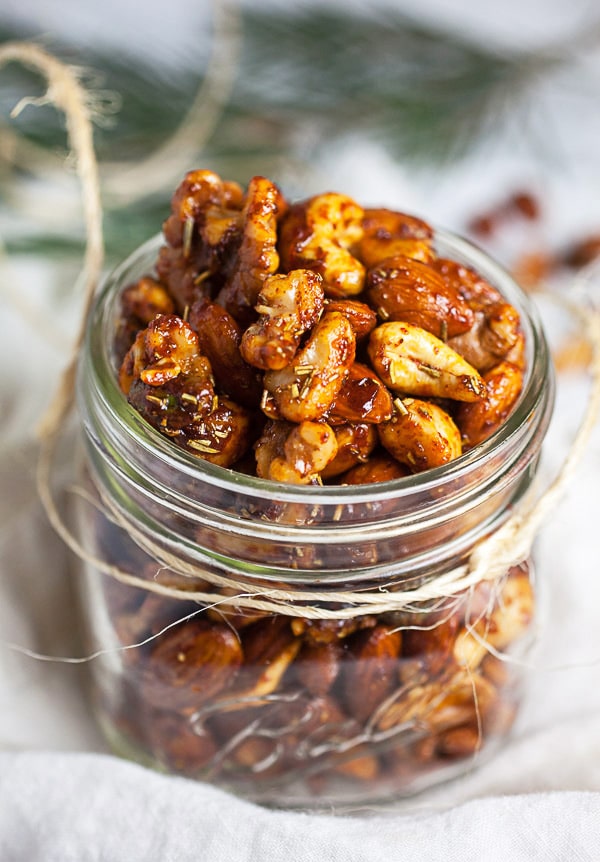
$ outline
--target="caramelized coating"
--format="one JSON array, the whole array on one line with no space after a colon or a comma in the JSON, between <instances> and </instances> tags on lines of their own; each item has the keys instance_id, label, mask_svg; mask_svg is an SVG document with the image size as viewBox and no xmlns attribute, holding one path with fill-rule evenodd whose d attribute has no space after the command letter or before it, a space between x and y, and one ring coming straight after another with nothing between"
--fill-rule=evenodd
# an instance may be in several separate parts
<instances>
[{"instance_id":1,"label":"caramelized coating","mask_svg":"<svg viewBox=\"0 0 600 862\"><path fill-rule=\"evenodd\" d=\"M315 483L329 462L335 457L338 447L336 436L332 428L324 422L304 421L296 425L287 422L271 421L266 425L260 438L255 445L257 476L277 481L298 484L306 484Z\"/></svg>"},{"instance_id":2,"label":"caramelized coating","mask_svg":"<svg viewBox=\"0 0 600 862\"><path fill-rule=\"evenodd\" d=\"M485 440L498 429L512 411L521 392L523 384L523 372L517 366L507 362L501 362L485 374L483 378L486 389L485 395L477 402L460 405L456 415L456 421L460 429L464 445L471 447Z\"/></svg>"},{"instance_id":3,"label":"caramelized coating","mask_svg":"<svg viewBox=\"0 0 600 862\"><path fill-rule=\"evenodd\" d=\"M460 456L462 452L460 432L452 419L444 410L434 403L406 397L402 402L398 399L396 412L390 421L377 426L380 441L389 453L400 462L410 467L414 473L442 465Z\"/></svg>"},{"instance_id":4,"label":"caramelized coating","mask_svg":"<svg viewBox=\"0 0 600 862\"><path fill-rule=\"evenodd\" d=\"M371 334L368 347L368 352L373 367L387 386L395 392L432 397L447 398L463 401L475 401L484 394L485 388L479 373L451 348L426 330L403 322L388 322L377 327Z\"/></svg>"},{"instance_id":5,"label":"caramelized coating","mask_svg":"<svg viewBox=\"0 0 600 862\"><path fill-rule=\"evenodd\" d=\"M404 257L396 256L386 259L369 270L367 276L368 294L369 300L376 309L383 320L402 321L413 324L429 331L443 340L466 332L473 326L475 319L474 312L452 283L445 280L432 266Z\"/></svg>"},{"instance_id":6,"label":"caramelized coating","mask_svg":"<svg viewBox=\"0 0 600 862\"><path fill-rule=\"evenodd\" d=\"M283 419L297 423L307 420L315 420L324 416L337 396L354 358L355 352L355 336L347 317L337 312L326 312L312 330L306 344L297 354L293 362L282 370L266 372L264 376L264 389L271 395L277 410Z\"/></svg>"},{"instance_id":7,"label":"caramelized coating","mask_svg":"<svg viewBox=\"0 0 600 862\"><path fill-rule=\"evenodd\" d=\"M241 343L241 352L246 362L262 370L279 370L286 367L294 358L304 333L315 325L323 310L324 295L321 276L308 270L294 270L286 275L279 274L268 277L264 283L255 308L260 315L259 320L245 330Z\"/></svg>"},{"instance_id":8,"label":"caramelized coating","mask_svg":"<svg viewBox=\"0 0 600 862\"><path fill-rule=\"evenodd\" d=\"M285 211L287 205L278 187L268 179L259 176L252 178L249 184L242 216L242 239L235 258L231 274L216 300L237 320L246 326L253 317L252 310L266 278L277 272L279 265L279 256L276 248L278 220Z\"/></svg>"},{"instance_id":9,"label":"caramelized coating","mask_svg":"<svg viewBox=\"0 0 600 862\"><path fill-rule=\"evenodd\" d=\"M349 250L359 242L362 236L362 224L363 210L355 201L344 195L326 192L291 207L281 226L279 246L282 268L286 271L299 268L311 269L322 276L326 295L335 298L354 296L361 292L364 285L365 267Z\"/></svg>"},{"instance_id":10,"label":"caramelized coating","mask_svg":"<svg viewBox=\"0 0 600 862\"><path fill-rule=\"evenodd\" d=\"M357 255L368 268L391 256L400 255L426 263L430 262L435 257L432 245L433 237L433 230L424 220L399 212L381 208L377 209L365 209L362 221L363 235L357 246Z\"/></svg>"},{"instance_id":11,"label":"caramelized coating","mask_svg":"<svg viewBox=\"0 0 600 862\"><path fill-rule=\"evenodd\" d=\"M241 405L250 408L258 408L262 394L262 381L260 375L244 361L240 349L242 338L242 329L226 310L216 303L201 301L194 304L190 310L188 321L193 330L197 333L201 352L209 359L217 388Z\"/></svg>"},{"instance_id":12,"label":"caramelized coating","mask_svg":"<svg viewBox=\"0 0 600 862\"><path fill-rule=\"evenodd\" d=\"M360 463L366 461L378 442L377 432L374 425L365 423L352 423L344 425L336 426L334 430L337 444L337 452L335 456L324 468L321 472L322 479L329 479L340 475Z\"/></svg>"},{"instance_id":13,"label":"caramelized coating","mask_svg":"<svg viewBox=\"0 0 600 862\"><path fill-rule=\"evenodd\" d=\"M334 425L347 422L359 422L380 423L391 418L393 411L392 396L384 384L370 368L362 363L354 362L350 367L339 392L332 404L327 416L328 421Z\"/></svg>"}]
</instances>

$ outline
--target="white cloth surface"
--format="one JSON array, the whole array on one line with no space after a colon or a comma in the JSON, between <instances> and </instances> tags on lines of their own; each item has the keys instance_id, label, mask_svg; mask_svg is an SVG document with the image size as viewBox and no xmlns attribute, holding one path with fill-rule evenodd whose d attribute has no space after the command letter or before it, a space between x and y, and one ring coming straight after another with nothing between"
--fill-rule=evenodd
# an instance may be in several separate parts
<instances>
[{"instance_id":1,"label":"white cloth surface","mask_svg":"<svg viewBox=\"0 0 600 862\"><path fill-rule=\"evenodd\" d=\"M71 292L74 268L25 259L0 261L0 638L0 862L138 862L184 862L188 859L315 862L322 860L461 860L545 860L600 860L600 581L598 577L600 492L600 436L598 430L563 503L541 533L536 551L540 606L537 646L529 672L528 695L509 742L495 757L458 780L381 812L355 810L334 816L267 811L205 785L153 773L109 755L86 702L86 665L43 661L23 651L67 658L82 655L69 555L49 527L36 499L33 477L35 461L34 426L48 400L66 355L78 309ZM525 181L545 191L548 236L566 239L600 223L597 206L600 171L594 137L581 131L585 118L561 124L554 115L554 130L569 129L569 142L577 137L577 157L569 170L549 176L533 155L507 153L448 169L444 177L411 174L366 140L351 140L318 166L329 187L352 194L366 204L390 205L419 212L448 227L461 227L463 215ZM567 378L560 381L555 419L544 451L549 473L565 454L587 393L582 381ZM64 212L63 205L35 189L35 217ZM68 480L69 455L57 480L63 489ZM0 233L11 221L0 213ZM534 235L516 237L521 245Z\"/></svg>"},{"instance_id":2,"label":"white cloth surface","mask_svg":"<svg viewBox=\"0 0 600 862\"><path fill-rule=\"evenodd\" d=\"M591 862L598 859L600 832L600 795L592 793L535 794L474 800L452 810L401 817L350 818L267 811L206 786L147 772L140 767L100 755L0 754L0 859L7 862L98 862L195 862L199 859L250 862L258 860L292 860L296 862L382 862L467 862L471 860L529 862L540 859L550 862Z\"/></svg>"}]
</instances>

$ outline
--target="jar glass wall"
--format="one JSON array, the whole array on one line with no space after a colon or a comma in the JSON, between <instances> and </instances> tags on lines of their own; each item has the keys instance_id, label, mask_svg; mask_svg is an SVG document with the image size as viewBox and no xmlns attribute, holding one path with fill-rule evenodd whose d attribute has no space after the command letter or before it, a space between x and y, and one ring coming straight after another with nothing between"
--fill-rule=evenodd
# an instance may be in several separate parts
<instances>
[{"instance_id":1,"label":"jar glass wall","mask_svg":"<svg viewBox=\"0 0 600 862\"><path fill-rule=\"evenodd\" d=\"M119 389L112 347L121 289L152 269L160 239L138 250L109 280L92 316L79 374L78 399L82 419L86 484L100 506L82 502L78 520L87 549L119 574L116 578L86 566L85 612L93 647L106 651L94 664L94 697L103 726L115 749L151 765L211 781L261 802L282 805L364 803L409 794L470 767L474 755L493 750L512 725L520 695L522 671L510 656L521 656L530 643L535 604L530 560L457 595L402 603L385 597L423 589L466 561L475 545L502 525L531 484L550 414L553 390L547 347L534 308L510 277L482 253L457 237L437 232L438 253L473 266L519 311L525 336L527 369L522 394L510 417L491 437L449 464L398 480L362 486L285 486L209 464L172 445L135 412ZM262 607L259 601L286 595L285 608ZM253 607L238 598L256 593Z\"/></svg>"}]
</instances>

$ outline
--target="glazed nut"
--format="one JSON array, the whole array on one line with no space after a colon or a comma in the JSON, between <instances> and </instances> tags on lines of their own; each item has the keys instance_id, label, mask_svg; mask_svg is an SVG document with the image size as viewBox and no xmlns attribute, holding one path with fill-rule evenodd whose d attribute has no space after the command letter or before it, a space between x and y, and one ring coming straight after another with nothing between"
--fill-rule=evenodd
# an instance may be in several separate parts
<instances>
[{"instance_id":1,"label":"glazed nut","mask_svg":"<svg viewBox=\"0 0 600 862\"><path fill-rule=\"evenodd\" d=\"M401 633L381 624L360 633L354 637L344 670L344 701L350 714L360 722L364 722L372 716L380 705L396 686L396 672L402 641Z\"/></svg>"},{"instance_id":2,"label":"glazed nut","mask_svg":"<svg viewBox=\"0 0 600 862\"><path fill-rule=\"evenodd\" d=\"M457 614L452 614L438 621L427 619L426 627L408 627L403 633L403 657L419 659L423 669L432 677L440 673L449 662L452 653L459 624L459 620Z\"/></svg>"},{"instance_id":3,"label":"glazed nut","mask_svg":"<svg viewBox=\"0 0 600 862\"><path fill-rule=\"evenodd\" d=\"M410 474L409 470L398 462L395 458L383 455L372 455L364 464L360 464L354 467L343 475L343 484L354 485L377 483L384 481L392 481L403 477Z\"/></svg>"},{"instance_id":4,"label":"glazed nut","mask_svg":"<svg viewBox=\"0 0 600 862\"><path fill-rule=\"evenodd\" d=\"M427 330L399 321L382 323L371 333L368 350L373 368L386 385L395 392L419 396L448 398L463 401L475 401L485 394L485 386L479 373L457 353Z\"/></svg>"},{"instance_id":5,"label":"glazed nut","mask_svg":"<svg viewBox=\"0 0 600 862\"><path fill-rule=\"evenodd\" d=\"M279 265L279 256L277 250L277 223L286 209L287 205L278 187L265 177L258 176L252 178L249 184L242 214L242 236L232 273L218 295L217 300L235 319L246 324L251 316L251 311L267 277L277 272Z\"/></svg>"},{"instance_id":6,"label":"glazed nut","mask_svg":"<svg viewBox=\"0 0 600 862\"><path fill-rule=\"evenodd\" d=\"M121 296L121 307L124 315L137 318L144 325L149 324L157 314L171 314L175 311L173 301L165 287L153 278L149 276L144 276L136 282L126 287Z\"/></svg>"},{"instance_id":7,"label":"glazed nut","mask_svg":"<svg viewBox=\"0 0 600 862\"><path fill-rule=\"evenodd\" d=\"M461 455L462 451L460 431L450 416L435 403L412 398L405 398L398 401L392 419L377 426L380 441L386 450L399 462L406 465L414 472L418 472L445 464Z\"/></svg>"},{"instance_id":8,"label":"glazed nut","mask_svg":"<svg viewBox=\"0 0 600 862\"><path fill-rule=\"evenodd\" d=\"M367 274L368 296L371 303L377 310L382 320L403 321L427 330L443 340L467 332L474 324L474 313L456 288L432 267L417 260L396 256L382 261L370 269Z\"/></svg>"},{"instance_id":9,"label":"glazed nut","mask_svg":"<svg viewBox=\"0 0 600 862\"><path fill-rule=\"evenodd\" d=\"M342 640L358 631L374 627L378 619L372 615L361 615L353 618L334 620L311 620L299 617L293 618L291 624L292 630L296 636L303 636L306 643L313 645L327 644Z\"/></svg>"},{"instance_id":10,"label":"glazed nut","mask_svg":"<svg viewBox=\"0 0 600 862\"><path fill-rule=\"evenodd\" d=\"M139 332L134 343L123 360L119 374L119 383L124 393L128 394L134 380L138 379L150 386L160 386L175 378L187 370L191 362L199 354L198 338L188 324L176 315L156 315L146 329Z\"/></svg>"},{"instance_id":11,"label":"glazed nut","mask_svg":"<svg viewBox=\"0 0 600 862\"><path fill-rule=\"evenodd\" d=\"M197 774L210 763L217 753L217 746L211 734L204 727L201 732L195 732L187 716L178 713L156 711L151 713L145 729L151 753L167 768L183 774L192 776Z\"/></svg>"},{"instance_id":12,"label":"glazed nut","mask_svg":"<svg viewBox=\"0 0 600 862\"><path fill-rule=\"evenodd\" d=\"M494 609L473 622L469 622L458 633L453 650L455 661L460 665L470 669L478 668L490 651L489 647L494 651L502 651L518 641L527 631L531 625L534 613L534 600L533 591L528 573L516 568L506 579L497 597Z\"/></svg>"},{"instance_id":13,"label":"glazed nut","mask_svg":"<svg viewBox=\"0 0 600 862\"><path fill-rule=\"evenodd\" d=\"M341 475L358 463L366 461L378 442L377 432L374 425L366 423L354 423L334 427L334 431L337 445L337 451L335 455L325 466L321 471L321 478L326 479Z\"/></svg>"},{"instance_id":14,"label":"glazed nut","mask_svg":"<svg viewBox=\"0 0 600 862\"><path fill-rule=\"evenodd\" d=\"M184 314L185 309L202 296L212 295L211 278L216 273L216 285L220 283L218 272L221 261L228 258L239 244L241 229L241 209L243 202L243 191L237 183L224 181L211 170L189 171L173 195L171 206L171 214L162 225L166 243L160 250L157 262L157 272L160 279L167 287L176 304L179 313Z\"/></svg>"},{"instance_id":15,"label":"glazed nut","mask_svg":"<svg viewBox=\"0 0 600 862\"><path fill-rule=\"evenodd\" d=\"M278 688L286 672L296 657L302 643L300 639L295 637L286 618L274 617L259 621L244 631L242 636L245 664L241 688L236 688L236 696L247 702L258 701Z\"/></svg>"},{"instance_id":16,"label":"glazed nut","mask_svg":"<svg viewBox=\"0 0 600 862\"><path fill-rule=\"evenodd\" d=\"M209 360L217 388L243 406L251 408L259 406L262 395L262 382L259 374L243 360L240 350L242 332L241 328L231 315L221 306L216 303L203 300L196 303L190 308L188 322L198 336L200 350Z\"/></svg>"},{"instance_id":17,"label":"glazed nut","mask_svg":"<svg viewBox=\"0 0 600 862\"><path fill-rule=\"evenodd\" d=\"M305 421L295 425L283 422L269 421L255 446L255 451L258 476L276 481L297 484L308 484L317 482L320 475L327 465L336 455L338 447L336 436L332 428L324 422Z\"/></svg>"},{"instance_id":18,"label":"glazed nut","mask_svg":"<svg viewBox=\"0 0 600 862\"><path fill-rule=\"evenodd\" d=\"M205 226L209 211L214 216L215 210L231 212L241 209L243 190L237 183L224 181L215 173L209 170L195 170L188 172L174 193L171 204L171 214L162 227L167 243L174 247L183 247L185 257L190 256L193 231Z\"/></svg>"},{"instance_id":19,"label":"glazed nut","mask_svg":"<svg viewBox=\"0 0 600 862\"><path fill-rule=\"evenodd\" d=\"M367 304L358 300L346 299L329 299L326 303L326 307L328 311L337 311L343 314L349 319L357 341L359 341L369 335L378 323L376 312Z\"/></svg>"},{"instance_id":20,"label":"glazed nut","mask_svg":"<svg viewBox=\"0 0 600 862\"><path fill-rule=\"evenodd\" d=\"M299 681L311 694L318 696L325 695L332 687L340 670L343 653L343 649L339 641L313 644L309 642L304 643L295 661L295 671Z\"/></svg>"},{"instance_id":21,"label":"glazed nut","mask_svg":"<svg viewBox=\"0 0 600 862\"><path fill-rule=\"evenodd\" d=\"M306 343L289 365L278 371L267 371L264 375L264 388L271 397L281 417L289 421L298 423L303 421L320 419L328 411L341 388L355 355L355 337L348 318L338 312L326 312L312 330Z\"/></svg>"},{"instance_id":22,"label":"glazed nut","mask_svg":"<svg viewBox=\"0 0 600 862\"><path fill-rule=\"evenodd\" d=\"M456 415L456 422L460 429L464 445L471 447L485 440L501 426L513 409L522 389L523 381L523 371L510 362L502 362L483 375L486 391L480 401L461 404Z\"/></svg>"},{"instance_id":23,"label":"glazed nut","mask_svg":"<svg viewBox=\"0 0 600 862\"><path fill-rule=\"evenodd\" d=\"M299 268L311 269L322 276L326 295L336 298L358 295L364 287L365 267L349 251L362 237L362 208L348 196L328 192L291 207L281 225L279 247L283 269L287 271Z\"/></svg>"},{"instance_id":24,"label":"glazed nut","mask_svg":"<svg viewBox=\"0 0 600 862\"><path fill-rule=\"evenodd\" d=\"M384 259L394 255L400 255L427 263L435 257L432 245L433 230L425 221L407 214L386 209L365 209L362 221L363 235L357 247L357 254L361 261L368 267L374 266Z\"/></svg>"},{"instance_id":25,"label":"glazed nut","mask_svg":"<svg viewBox=\"0 0 600 862\"><path fill-rule=\"evenodd\" d=\"M463 356L482 373L492 368L504 359L510 359L512 352L523 348L520 326L519 316L513 306L500 302L488 308L475 312L475 324L469 332L449 339L449 345Z\"/></svg>"},{"instance_id":26,"label":"glazed nut","mask_svg":"<svg viewBox=\"0 0 600 862\"><path fill-rule=\"evenodd\" d=\"M241 343L241 353L248 364L263 370L278 370L287 366L295 356L304 333L315 325L323 310L324 295L321 276L308 270L295 270L285 275L279 274L268 277L263 284L255 309L260 315L259 320L245 330Z\"/></svg>"},{"instance_id":27,"label":"glazed nut","mask_svg":"<svg viewBox=\"0 0 600 862\"><path fill-rule=\"evenodd\" d=\"M232 683L243 661L243 653L238 637L229 627L195 619L182 623L160 635L151 651L144 680L143 695L145 700L160 708L167 706L177 709L192 709L207 701Z\"/></svg>"}]
</instances>

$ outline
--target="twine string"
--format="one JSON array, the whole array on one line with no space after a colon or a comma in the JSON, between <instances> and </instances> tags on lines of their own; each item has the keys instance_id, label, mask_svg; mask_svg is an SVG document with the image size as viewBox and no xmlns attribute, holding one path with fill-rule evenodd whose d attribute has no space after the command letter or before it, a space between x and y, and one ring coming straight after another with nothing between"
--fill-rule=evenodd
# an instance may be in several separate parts
<instances>
[{"instance_id":1,"label":"twine string","mask_svg":"<svg viewBox=\"0 0 600 862\"><path fill-rule=\"evenodd\" d=\"M205 73L189 107L180 123L169 135L165 142L141 160L105 162L101 165L102 185L104 192L116 206L124 206L168 188L190 167L216 128L231 93L238 69L242 43L242 27L241 14L237 0L210 0L212 15L212 32L210 42L210 52ZM57 167L57 156L6 126L2 126L0 138L0 157L10 165L32 172L42 178ZM103 118L101 100L114 94L89 90L86 95L91 117L99 124ZM27 97L20 102L21 110L28 105L47 104L52 101L44 96L39 99ZM90 71L70 66L71 73L79 79L90 75ZM15 58L28 65L23 54ZM19 45L31 43L7 43L7 45ZM37 71L44 71L35 65Z\"/></svg>"},{"instance_id":2,"label":"twine string","mask_svg":"<svg viewBox=\"0 0 600 862\"><path fill-rule=\"evenodd\" d=\"M103 501L108 517L124 528L138 544L162 567L199 582L198 589L185 590L139 577L90 553L67 526L56 504L51 486L52 467L57 443L74 401L75 369L83 340L88 316L101 273L103 256L102 211L97 161L94 152L89 100L74 68L64 64L33 43L8 43L0 48L0 66L11 61L19 61L41 72L49 84L43 102L53 104L65 113L70 147L74 155L83 198L86 232L86 247L83 268L84 298L82 319L66 370L39 427L40 449L36 481L40 499L52 526L70 549L83 561L121 582L169 597L216 607L221 604L254 610L318 619L338 619L409 608L418 603L454 596L485 580L493 581L527 558L541 525L556 506L585 450L600 410L600 313L595 309L588 313L578 312L582 329L592 348L591 373L592 389L582 421L559 471L549 486L541 493L531 488L516 510L501 527L478 543L467 562L412 589L403 589L397 584L386 590L341 590L323 591L274 587L252 584L251 578L236 578L231 573L221 574L167 552L122 515L107 496ZM26 104L22 101L15 110L20 110ZM214 589L206 592L205 583Z\"/></svg>"}]
</instances>

